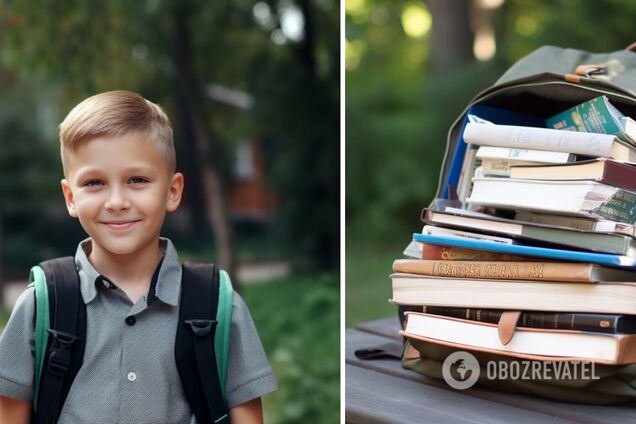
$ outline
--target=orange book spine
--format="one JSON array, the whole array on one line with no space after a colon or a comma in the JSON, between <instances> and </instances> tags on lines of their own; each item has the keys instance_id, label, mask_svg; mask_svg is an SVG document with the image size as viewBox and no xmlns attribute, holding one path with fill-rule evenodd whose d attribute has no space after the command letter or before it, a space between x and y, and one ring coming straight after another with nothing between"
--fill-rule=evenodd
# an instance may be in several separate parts
<instances>
[{"instance_id":1,"label":"orange book spine","mask_svg":"<svg viewBox=\"0 0 636 424\"><path fill-rule=\"evenodd\" d=\"M558 281L584 282L591 281L592 273L592 265L584 263L531 262L526 261L516 262L497 261L427 260L399 259L393 262L393 271L442 277L511 280Z\"/></svg>"}]
</instances>

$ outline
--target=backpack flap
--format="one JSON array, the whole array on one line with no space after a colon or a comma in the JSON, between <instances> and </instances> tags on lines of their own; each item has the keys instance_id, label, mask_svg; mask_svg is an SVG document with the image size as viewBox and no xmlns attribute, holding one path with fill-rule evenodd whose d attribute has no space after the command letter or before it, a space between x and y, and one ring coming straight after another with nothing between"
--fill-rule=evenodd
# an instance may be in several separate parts
<instances>
[{"instance_id":1,"label":"backpack flap","mask_svg":"<svg viewBox=\"0 0 636 424\"><path fill-rule=\"evenodd\" d=\"M452 125L448 133L446 149L438 183L436 198L447 198L451 187L457 190L460 202L464 200L463 191L459 188L461 171L467 151L463 138L464 128L468 121L468 114L472 113L497 124L536 126L544 126L543 120L573 106L603 95L607 96L610 102L628 115L636 116L636 54L628 50L601 54L593 54L577 50L547 46L538 49L514 64L494 85L475 96ZM579 73L587 74L575 82L567 75L576 75L577 67ZM590 72L599 67L603 67L603 72Z\"/></svg>"}]
</instances>

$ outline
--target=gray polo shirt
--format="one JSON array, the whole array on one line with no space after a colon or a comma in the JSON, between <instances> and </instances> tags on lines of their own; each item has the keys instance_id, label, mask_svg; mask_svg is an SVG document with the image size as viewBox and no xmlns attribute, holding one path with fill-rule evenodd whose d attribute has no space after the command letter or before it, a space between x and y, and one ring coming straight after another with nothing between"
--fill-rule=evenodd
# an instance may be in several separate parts
<instances>
[{"instance_id":1,"label":"gray polo shirt","mask_svg":"<svg viewBox=\"0 0 636 424\"><path fill-rule=\"evenodd\" d=\"M59 424L96 423L197 423L184 394L174 358L174 345L179 313L181 267L176 250L169 240L161 238L160 243L164 257L155 274L149 292L134 304L122 290L95 270L88 259L92 245L88 238L79 245L75 258L80 278L81 294L87 306L87 338L83 364L72 386L61 413ZM228 403L231 408L275 390L276 384L272 371L246 305L236 292L234 296L226 390ZM34 301L34 289L30 285L19 298L0 340L0 395L21 399L33 399L34 359L32 353Z\"/></svg>"}]
</instances>

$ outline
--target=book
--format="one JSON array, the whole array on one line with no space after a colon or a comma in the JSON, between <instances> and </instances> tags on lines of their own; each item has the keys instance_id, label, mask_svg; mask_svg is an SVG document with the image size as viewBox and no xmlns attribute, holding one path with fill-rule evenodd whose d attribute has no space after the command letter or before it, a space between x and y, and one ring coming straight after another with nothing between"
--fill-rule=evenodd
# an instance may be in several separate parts
<instances>
[{"instance_id":1,"label":"book","mask_svg":"<svg viewBox=\"0 0 636 424\"><path fill-rule=\"evenodd\" d=\"M480 146L476 153L476 157L483 160L488 159L496 159L514 161L521 161L539 163L549 163L560 164L574 161L577 156L566 152L561 152L538 150L485 146Z\"/></svg>"},{"instance_id":2,"label":"book","mask_svg":"<svg viewBox=\"0 0 636 424\"><path fill-rule=\"evenodd\" d=\"M427 260L442 260L451 261L460 260L483 261L531 261L532 257L527 257L502 253L497 253L479 250L467 249L459 247L445 246L412 242L421 246L421 258Z\"/></svg>"},{"instance_id":3,"label":"book","mask_svg":"<svg viewBox=\"0 0 636 424\"><path fill-rule=\"evenodd\" d=\"M540 165L535 162L517 161L501 159L483 159L481 162L481 175L475 174L475 176L487 176L510 177L510 173L511 167L515 166L526 165Z\"/></svg>"},{"instance_id":4,"label":"book","mask_svg":"<svg viewBox=\"0 0 636 424\"><path fill-rule=\"evenodd\" d=\"M392 268L394 272L446 277L477 279L488 279L554 281L585 282L612 281L636 281L636 271L604 267L596 264L557 262L503 261L460 261L400 259L394 261Z\"/></svg>"},{"instance_id":5,"label":"book","mask_svg":"<svg viewBox=\"0 0 636 424\"><path fill-rule=\"evenodd\" d=\"M522 327L554 329L560 329L608 333L615 334L619 333L630 334L636 333L636 316L630 315L604 314L570 313L560 313L541 311L522 311L517 326ZM474 308L461 308L422 306L420 312L427 313L495 324L499 323L503 310Z\"/></svg>"},{"instance_id":6,"label":"book","mask_svg":"<svg viewBox=\"0 0 636 424\"><path fill-rule=\"evenodd\" d=\"M427 234L413 233L413 240L419 242L444 246L452 246L478 250L516 255L522 255L567 261L584 262L595 263L608 266L624 268L636 268L636 259L627 256L581 251L533 246L518 244L506 244L489 241L458 238L453 237L426 235Z\"/></svg>"},{"instance_id":7,"label":"book","mask_svg":"<svg viewBox=\"0 0 636 424\"><path fill-rule=\"evenodd\" d=\"M454 278L401 273L394 273L390 276L392 283L392 293L391 302L400 305L417 305L508 310L543 311L579 313L598 313L636 315L636 283L628 282L566 282Z\"/></svg>"},{"instance_id":8,"label":"book","mask_svg":"<svg viewBox=\"0 0 636 424\"><path fill-rule=\"evenodd\" d=\"M499 339L497 325L415 312L406 312L407 317L406 328L399 333L406 337L464 349L468 349L530 359L547 360L588 361L614 365L636 363L636 335L618 334L590 333L567 330L552 330L522 327L517 328L513 337L505 346Z\"/></svg>"},{"instance_id":9,"label":"book","mask_svg":"<svg viewBox=\"0 0 636 424\"><path fill-rule=\"evenodd\" d=\"M475 146L471 146L463 141L463 131L465 126L470 120L479 122L484 120L474 119L474 115L497 124L502 124L536 126L545 126L545 117L537 116L514 112L510 110L477 104L473 104L456 130L456 134L452 136L450 140L456 136L457 142L451 142L448 147L447 160L450 160L447 167L443 169L440 175L438 191L440 197L447 198L452 187L456 190L461 201L466 197L465 189L470 187L472 177L475 166L474 162ZM460 181L461 174L469 174L467 178Z\"/></svg>"},{"instance_id":10,"label":"book","mask_svg":"<svg viewBox=\"0 0 636 424\"><path fill-rule=\"evenodd\" d=\"M560 226L540 223L518 221L475 212L452 208L448 208L442 212L426 208L422 212L421 218L424 223L432 225L440 225L453 228L504 235L521 240L544 243L549 243L559 246L577 249L584 249L597 252L616 254L636 257L636 240L628 235L605 232L598 232L594 230L582 230Z\"/></svg>"},{"instance_id":11,"label":"book","mask_svg":"<svg viewBox=\"0 0 636 424\"><path fill-rule=\"evenodd\" d=\"M515 242L512 238L494 236L472 232L463 231L429 225L425 225L422 230L422 234L435 235L463 238L479 240L487 240L499 243L512 244Z\"/></svg>"},{"instance_id":12,"label":"book","mask_svg":"<svg viewBox=\"0 0 636 424\"><path fill-rule=\"evenodd\" d=\"M463 135L464 142L483 146L491 146L555 151L595 157L606 157L628 162L636 162L636 148L618 139L614 135L570 131L545 128L507 125L484 124L468 122L466 126Z\"/></svg>"},{"instance_id":13,"label":"book","mask_svg":"<svg viewBox=\"0 0 636 424\"><path fill-rule=\"evenodd\" d=\"M594 159L565 164L552 165L534 165L512 164L509 169L509 177L519 179L553 180L587 180L594 181L631 191L636 191L636 166L605 158Z\"/></svg>"},{"instance_id":14,"label":"book","mask_svg":"<svg viewBox=\"0 0 636 424\"><path fill-rule=\"evenodd\" d=\"M605 219L630 224L636 223L636 193L593 181L555 181L501 178L474 178L472 191L466 202L470 205L490 206L502 209L524 209L550 213L578 215L598 219Z\"/></svg>"},{"instance_id":15,"label":"book","mask_svg":"<svg viewBox=\"0 0 636 424\"><path fill-rule=\"evenodd\" d=\"M546 120L546 127L557 129L608 134L612 134L623 140L634 143L636 139L636 132L633 131L634 125L634 121L630 118L623 115L609 100L606 96L600 96L577 105L547 119Z\"/></svg>"},{"instance_id":16,"label":"book","mask_svg":"<svg viewBox=\"0 0 636 424\"><path fill-rule=\"evenodd\" d=\"M632 237L636 237L636 227L633 225L604 220L599 220L591 218L576 217L526 211L515 211L514 220L523 222L565 227L585 231L601 232L623 234L628 235Z\"/></svg>"}]
</instances>

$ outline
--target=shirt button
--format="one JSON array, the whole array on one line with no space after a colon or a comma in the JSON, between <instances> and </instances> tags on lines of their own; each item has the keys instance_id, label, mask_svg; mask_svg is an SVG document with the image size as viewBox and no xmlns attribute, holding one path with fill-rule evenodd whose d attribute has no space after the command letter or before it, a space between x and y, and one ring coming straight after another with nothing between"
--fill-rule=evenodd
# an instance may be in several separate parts
<instances>
[{"instance_id":1,"label":"shirt button","mask_svg":"<svg viewBox=\"0 0 636 424\"><path fill-rule=\"evenodd\" d=\"M126 318L125 321L129 326L133 326L136 322L136 318L134 316L130 316Z\"/></svg>"},{"instance_id":2,"label":"shirt button","mask_svg":"<svg viewBox=\"0 0 636 424\"><path fill-rule=\"evenodd\" d=\"M127 378L130 382L134 382L136 379L137 378L136 373L132 372L130 372L127 374Z\"/></svg>"}]
</instances>

